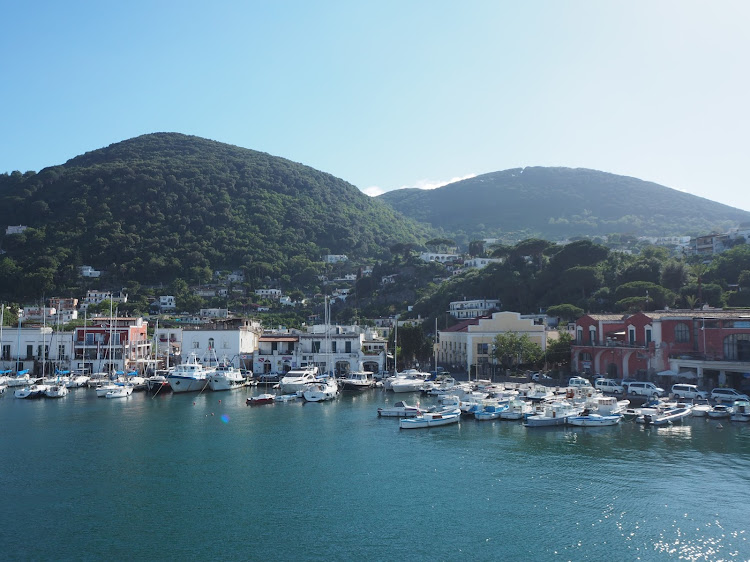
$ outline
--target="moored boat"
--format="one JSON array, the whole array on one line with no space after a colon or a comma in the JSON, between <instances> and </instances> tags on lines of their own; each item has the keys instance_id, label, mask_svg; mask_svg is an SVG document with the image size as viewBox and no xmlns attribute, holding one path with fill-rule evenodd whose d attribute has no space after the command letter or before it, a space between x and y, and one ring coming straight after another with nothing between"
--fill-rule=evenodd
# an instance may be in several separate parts
<instances>
[{"instance_id":1,"label":"moored boat","mask_svg":"<svg viewBox=\"0 0 750 562\"><path fill-rule=\"evenodd\" d=\"M199 362L197 356L194 352L186 361L176 366L172 372L166 376L174 393L202 391L208 386L208 378L213 375L214 369L212 368L208 369Z\"/></svg>"},{"instance_id":2,"label":"moored boat","mask_svg":"<svg viewBox=\"0 0 750 562\"><path fill-rule=\"evenodd\" d=\"M644 414L636 418L636 422L641 424L658 426L665 425L670 425L681 421L686 417L691 415L692 407L683 404L678 407L665 410L656 414Z\"/></svg>"},{"instance_id":3,"label":"moored boat","mask_svg":"<svg viewBox=\"0 0 750 562\"><path fill-rule=\"evenodd\" d=\"M332 377L324 377L316 382L308 384L302 392L302 396L306 402L320 402L334 399L338 394L338 382Z\"/></svg>"},{"instance_id":4,"label":"moored boat","mask_svg":"<svg viewBox=\"0 0 750 562\"><path fill-rule=\"evenodd\" d=\"M618 415L601 415L599 414L582 412L579 416L569 416L567 419L567 424L569 425L581 427L589 427L612 426L620 423L622 416Z\"/></svg>"},{"instance_id":5,"label":"moored boat","mask_svg":"<svg viewBox=\"0 0 750 562\"><path fill-rule=\"evenodd\" d=\"M403 401L399 401L388 407L379 407L377 410L378 416L385 417L415 417L424 412L417 406L411 406Z\"/></svg>"},{"instance_id":6,"label":"moored boat","mask_svg":"<svg viewBox=\"0 0 750 562\"><path fill-rule=\"evenodd\" d=\"M124 398L129 397L132 393L134 388L133 385L127 384L123 385L117 385L114 389L110 390L105 394L105 398L109 399Z\"/></svg>"},{"instance_id":7,"label":"moored boat","mask_svg":"<svg viewBox=\"0 0 750 562\"><path fill-rule=\"evenodd\" d=\"M40 384L32 384L34 385L27 386L21 389L14 390L14 397L21 399L27 399L40 398L44 396L44 394L48 387L48 385Z\"/></svg>"},{"instance_id":8,"label":"moored boat","mask_svg":"<svg viewBox=\"0 0 750 562\"><path fill-rule=\"evenodd\" d=\"M372 372L356 371L348 373L340 382L342 391L363 391L374 387L375 383Z\"/></svg>"},{"instance_id":9,"label":"moored boat","mask_svg":"<svg viewBox=\"0 0 750 562\"><path fill-rule=\"evenodd\" d=\"M524 422L524 426L529 427L539 427L565 425L569 416L576 416L580 414L582 408L564 401L547 402L539 413L527 416Z\"/></svg>"},{"instance_id":10,"label":"moored boat","mask_svg":"<svg viewBox=\"0 0 750 562\"><path fill-rule=\"evenodd\" d=\"M317 367L307 367L309 368L293 369L287 372L281 379L279 383L279 388L281 393L295 393L303 390L307 384L316 382L318 371Z\"/></svg>"},{"instance_id":11,"label":"moored boat","mask_svg":"<svg viewBox=\"0 0 750 562\"><path fill-rule=\"evenodd\" d=\"M707 416L712 419L720 419L729 418L733 413L733 408L729 406L722 404L715 404L711 409L707 411Z\"/></svg>"},{"instance_id":12,"label":"moored boat","mask_svg":"<svg viewBox=\"0 0 750 562\"><path fill-rule=\"evenodd\" d=\"M248 397L246 400L246 405L250 405L252 406L256 405L269 404L273 404L276 398L274 394L265 393L256 396Z\"/></svg>"},{"instance_id":13,"label":"moored boat","mask_svg":"<svg viewBox=\"0 0 750 562\"><path fill-rule=\"evenodd\" d=\"M227 362L224 361L217 365L213 374L209 377L208 382L209 386L212 391L218 391L231 390L244 387L247 381L246 377L242 374L240 370Z\"/></svg>"},{"instance_id":14,"label":"moored boat","mask_svg":"<svg viewBox=\"0 0 750 562\"><path fill-rule=\"evenodd\" d=\"M744 422L750 422L750 402L746 400L738 400L734 402L733 408L733 412L730 419L733 421Z\"/></svg>"},{"instance_id":15,"label":"moored boat","mask_svg":"<svg viewBox=\"0 0 750 562\"><path fill-rule=\"evenodd\" d=\"M460 409L448 409L432 412L424 412L416 417L406 418L399 419L399 426L401 429L420 428L444 425L456 423L459 421L461 412Z\"/></svg>"},{"instance_id":16,"label":"moored boat","mask_svg":"<svg viewBox=\"0 0 750 562\"><path fill-rule=\"evenodd\" d=\"M66 396L69 392L67 387L63 384L54 384L56 385L51 385L45 390L44 395L49 398L60 398Z\"/></svg>"}]
</instances>

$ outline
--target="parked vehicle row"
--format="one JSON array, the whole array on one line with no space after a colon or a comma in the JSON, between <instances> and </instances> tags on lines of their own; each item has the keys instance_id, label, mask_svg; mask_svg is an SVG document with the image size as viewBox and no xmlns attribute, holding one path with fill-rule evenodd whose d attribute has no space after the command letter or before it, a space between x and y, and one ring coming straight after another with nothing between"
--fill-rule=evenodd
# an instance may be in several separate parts
<instances>
[{"instance_id":1,"label":"parked vehicle row","mask_svg":"<svg viewBox=\"0 0 750 562\"><path fill-rule=\"evenodd\" d=\"M658 398L666 395L666 390L651 382L645 381L637 381L633 379L625 379L619 381L598 376L594 378L593 387L605 393L617 395L626 394L651 398ZM670 394L673 398L690 400L699 399L710 399L717 402L733 402L737 400L746 400L750 401L750 397L732 388L715 388L709 392L700 389L694 384L679 383L672 385ZM590 386L589 380L581 377L572 377L569 382L569 386L575 387Z\"/></svg>"}]
</instances>

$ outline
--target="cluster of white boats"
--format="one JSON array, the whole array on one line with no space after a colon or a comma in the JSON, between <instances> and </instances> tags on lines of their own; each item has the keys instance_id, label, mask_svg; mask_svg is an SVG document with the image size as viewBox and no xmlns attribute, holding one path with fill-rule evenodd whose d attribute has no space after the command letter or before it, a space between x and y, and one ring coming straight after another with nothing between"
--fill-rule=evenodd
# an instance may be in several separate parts
<instances>
[{"instance_id":1,"label":"cluster of white boats","mask_svg":"<svg viewBox=\"0 0 750 562\"><path fill-rule=\"evenodd\" d=\"M473 383L458 383L449 377L441 382L423 383L422 392L439 396L440 406L425 409L399 401L392 406L378 408L378 416L400 417L400 428L419 428L457 423L461 417L472 417L478 420L522 420L525 427L563 426L596 427L617 425L623 420L632 420L643 425L658 426L671 425L680 422L688 416L693 416L744 422L750 421L750 402L743 400L735 401L733 405L717 404L713 405L704 400L696 400L690 403L660 400L649 402L640 407L630 408L630 400L619 400L614 397L605 395L592 387L579 385L555 389L535 384L491 385L488 381Z\"/></svg>"}]
</instances>

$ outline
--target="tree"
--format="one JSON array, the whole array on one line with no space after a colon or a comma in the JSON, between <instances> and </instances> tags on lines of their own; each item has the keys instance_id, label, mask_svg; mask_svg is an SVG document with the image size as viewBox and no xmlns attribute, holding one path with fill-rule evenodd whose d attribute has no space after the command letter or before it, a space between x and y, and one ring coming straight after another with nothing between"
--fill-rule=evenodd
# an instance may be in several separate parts
<instances>
[{"instance_id":1,"label":"tree","mask_svg":"<svg viewBox=\"0 0 750 562\"><path fill-rule=\"evenodd\" d=\"M669 260L664 266L661 275L660 284L669 289L676 292L680 290L683 285L687 282L688 273L686 268L684 262L676 260Z\"/></svg>"},{"instance_id":2,"label":"tree","mask_svg":"<svg viewBox=\"0 0 750 562\"><path fill-rule=\"evenodd\" d=\"M468 252L470 256L475 257L480 257L485 255L484 242L483 240L474 240L469 243Z\"/></svg>"},{"instance_id":3,"label":"tree","mask_svg":"<svg viewBox=\"0 0 750 562\"><path fill-rule=\"evenodd\" d=\"M568 322L576 320L584 314L584 310L571 304L563 304L547 307L546 314L551 317L558 317Z\"/></svg>"},{"instance_id":4,"label":"tree","mask_svg":"<svg viewBox=\"0 0 750 562\"><path fill-rule=\"evenodd\" d=\"M539 361L543 353L541 346L536 343L531 341L528 335L524 334L520 336L514 332L505 332L497 335L494 340L494 356L501 364L505 369L515 365L533 363Z\"/></svg>"},{"instance_id":5,"label":"tree","mask_svg":"<svg viewBox=\"0 0 750 562\"><path fill-rule=\"evenodd\" d=\"M563 368L569 368L571 359L571 354L572 336L567 332L559 332L559 339L549 339L547 345L545 357L547 362L558 369Z\"/></svg>"},{"instance_id":6,"label":"tree","mask_svg":"<svg viewBox=\"0 0 750 562\"><path fill-rule=\"evenodd\" d=\"M398 332L399 356L403 363L409 365L415 361L422 362L430 358L432 350L431 344L425 335L421 324L407 324L399 328Z\"/></svg>"}]
</instances>

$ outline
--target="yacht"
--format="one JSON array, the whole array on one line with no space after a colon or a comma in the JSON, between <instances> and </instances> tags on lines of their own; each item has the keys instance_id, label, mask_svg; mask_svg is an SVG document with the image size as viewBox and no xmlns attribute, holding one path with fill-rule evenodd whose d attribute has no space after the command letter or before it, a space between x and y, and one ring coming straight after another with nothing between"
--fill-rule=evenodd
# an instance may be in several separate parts
<instances>
[{"instance_id":1,"label":"yacht","mask_svg":"<svg viewBox=\"0 0 750 562\"><path fill-rule=\"evenodd\" d=\"M362 391L373 387L375 383L372 372L350 372L341 381L342 390L347 391Z\"/></svg>"},{"instance_id":2,"label":"yacht","mask_svg":"<svg viewBox=\"0 0 750 562\"><path fill-rule=\"evenodd\" d=\"M214 374L214 368L205 368L198 360L197 355L193 352L186 361L176 366L172 372L167 377L173 392L177 393L182 392L192 392L204 390L208 384L209 378Z\"/></svg>"},{"instance_id":3,"label":"yacht","mask_svg":"<svg viewBox=\"0 0 750 562\"><path fill-rule=\"evenodd\" d=\"M314 383L309 383L302 392L302 396L305 401L312 402L331 400L337 397L338 391L338 384L334 377L326 377Z\"/></svg>"},{"instance_id":4,"label":"yacht","mask_svg":"<svg viewBox=\"0 0 750 562\"><path fill-rule=\"evenodd\" d=\"M289 370L280 381L279 386L282 394L299 392L304 390L307 384L316 382L318 371L317 367L308 367L306 368Z\"/></svg>"},{"instance_id":5,"label":"yacht","mask_svg":"<svg viewBox=\"0 0 750 562\"><path fill-rule=\"evenodd\" d=\"M390 384L390 388L394 393L416 392L421 390L429 373L420 372L415 369L408 369L401 372Z\"/></svg>"},{"instance_id":6,"label":"yacht","mask_svg":"<svg viewBox=\"0 0 750 562\"><path fill-rule=\"evenodd\" d=\"M219 365L216 366L215 371L209 378L209 386L212 391L216 391L231 390L243 387L246 383L246 379L239 369L226 361L222 361Z\"/></svg>"},{"instance_id":7,"label":"yacht","mask_svg":"<svg viewBox=\"0 0 750 562\"><path fill-rule=\"evenodd\" d=\"M14 393L15 398L25 399L38 398L43 397L49 385L39 384L32 384L21 389L15 390Z\"/></svg>"}]
</instances>

